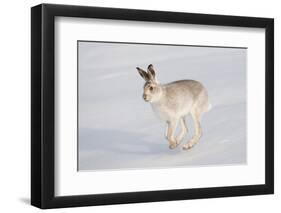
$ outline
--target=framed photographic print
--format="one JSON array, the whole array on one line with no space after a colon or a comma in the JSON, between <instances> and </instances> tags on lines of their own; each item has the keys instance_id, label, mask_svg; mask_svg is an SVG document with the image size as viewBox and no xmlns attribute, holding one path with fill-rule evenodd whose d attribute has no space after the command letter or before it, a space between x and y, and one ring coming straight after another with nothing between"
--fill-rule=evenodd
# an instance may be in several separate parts
<instances>
[{"instance_id":1,"label":"framed photographic print","mask_svg":"<svg viewBox=\"0 0 281 213\"><path fill-rule=\"evenodd\" d=\"M172 12L42 4L31 8L31 84L32 95L31 184L31 204L41 208L52 208L97 205L175 200L265 194L272 194L274 189L274 19L265 18L229 16Z\"/></svg>"}]
</instances>

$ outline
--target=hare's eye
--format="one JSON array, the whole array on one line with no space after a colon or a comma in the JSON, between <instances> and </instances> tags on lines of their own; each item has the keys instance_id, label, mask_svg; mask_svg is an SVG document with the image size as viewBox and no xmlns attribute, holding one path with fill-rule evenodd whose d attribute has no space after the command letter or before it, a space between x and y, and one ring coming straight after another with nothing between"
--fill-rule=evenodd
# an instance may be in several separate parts
<instances>
[{"instance_id":1,"label":"hare's eye","mask_svg":"<svg viewBox=\"0 0 281 213\"><path fill-rule=\"evenodd\" d=\"M152 86L148 89L151 91L153 91L154 88Z\"/></svg>"}]
</instances>

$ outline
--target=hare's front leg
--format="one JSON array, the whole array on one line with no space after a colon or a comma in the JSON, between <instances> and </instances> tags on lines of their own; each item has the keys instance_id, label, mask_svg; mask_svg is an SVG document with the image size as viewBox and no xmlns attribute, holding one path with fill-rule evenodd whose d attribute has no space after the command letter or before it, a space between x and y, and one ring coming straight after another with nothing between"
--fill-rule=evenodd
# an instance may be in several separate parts
<instances>
[{"instance_id":1,"label":"hare's front leg","mask_svg":"<svg viewBox=\"0 0 281 213\"><path fill-rule=\"evenodd\" d=\"M180 119L181 131L177 137L176 138L177 146L180 142L184 137L188 131L188 129L186 125L185 118L183 117Z\"/></svg>"},{"instance_id":2,"label":"hare's front leg","mask_svg":"<svg viewBox=\"0 0 281 213\"><path fill-rule=\"evenodd\" d=\"M174 136L177 124L178 121L168 121L167 124L168 122L167 137L167 138L169 142L169 147L170 149L174 149L177 145L177 144L176 140Z\"/></svg>"},{"instance_id":3,"label":"hare's front leg","mask_svg":"<svg viewBox=\"0 0 281 213\"><path fill-rule=\"evenodd\" d=\"M183 149L189 149L193 147L197 142L198 144L200 137L201 139L202 134L202 130L200 122L201 122L201 113L194 111L192 111L191 114L194 122L195 128L195 133L191 140L186 144L183 147Z\"/></svg>"}]
</instances>

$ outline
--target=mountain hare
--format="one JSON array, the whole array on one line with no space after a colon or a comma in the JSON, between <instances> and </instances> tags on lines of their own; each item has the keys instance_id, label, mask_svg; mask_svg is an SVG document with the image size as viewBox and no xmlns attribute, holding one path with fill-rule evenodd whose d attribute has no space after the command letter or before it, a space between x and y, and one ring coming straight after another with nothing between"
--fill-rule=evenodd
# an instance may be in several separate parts
<instances>
[{"instance_id":1,"label":"mountain hare","mask_svg":"<svg viewBox=\"0 0 281 213\"><path fill-rule=\"evenodd\" d=\"M147 67L147 72L138 67L137 69L142 78L146 81L144 85L143 99L150 103L155 113L163 120L167 123L167 126L165 135L169 142L169 148L172 149L176 147L184 137L188 131L186 124L185 117L190 113L193 119L195 126L195 134L189 142L183 145L183 149L190 149L198 142L202 134L201 123L200 125L201 119L203 113L208 111L211 106L208 101L208 96L207 91L201 83L194 80L181 80L165 84L160 84L157 80L155 71L152 64ZM178 122L181 126L181 132L175 137L174 135Z\"/></svg>"}]
</instances>

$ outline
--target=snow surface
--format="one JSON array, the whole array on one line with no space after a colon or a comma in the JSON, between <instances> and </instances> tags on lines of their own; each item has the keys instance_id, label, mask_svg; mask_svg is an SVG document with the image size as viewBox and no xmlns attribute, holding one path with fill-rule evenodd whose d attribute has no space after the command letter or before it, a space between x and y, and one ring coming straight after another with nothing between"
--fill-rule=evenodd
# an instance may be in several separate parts
<instances>
[{"instance_id":1,"label":"snow surface","mask_svg":"<svg viewBox=\"0 0 281 213\"><path fill-rule=\"evenodd\" d=\"M246 120L246 88L247 48L221 48L182 46L130 44L91 42L79 42L79 63L78 67L79 81L78 93L79 97L78 120L79 129L78 144L78 170L103 170L151 168L161 168L185 166L201 166L214 165L245 164L247 159ZM143 102L142 95L144 82L137 72L136 67L146 68L151 62L154 66L158 79L162 84L181 79L193 79L201 82L207 88L212 108L209 112L205 113L202 120L203 135L199 143L190 150L181 150L182 145L190 140L193 134L193 122L189 115L187 121L189 130L188 134L176 149L170 150L164 135L166 125L155 116L149 103Z\"/></svg>"}]
</instances>

